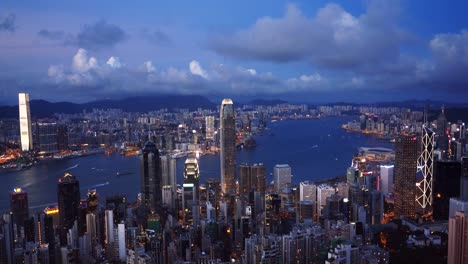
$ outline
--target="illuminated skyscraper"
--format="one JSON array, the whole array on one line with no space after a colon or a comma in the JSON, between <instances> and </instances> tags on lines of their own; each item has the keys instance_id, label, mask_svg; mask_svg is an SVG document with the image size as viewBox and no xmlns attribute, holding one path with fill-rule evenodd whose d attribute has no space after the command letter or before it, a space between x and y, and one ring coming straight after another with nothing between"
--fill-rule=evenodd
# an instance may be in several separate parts
<instances>
[{"instance_id":1,"label":"illuminated skyscraper","mask_svg":"<svg viewBox=\"0 0 468 264\"><path fill-rule=\"evenodd\" d=\"M12 214L12 217L13 223L17 225L18 231L20 226L24 226L24 222L29 218L28 193L20 188L15 188L13 192L11 193L10 194L10 210Z\"/></svg>"},{"instance_id":2,"label":"illuminated skyscraper","mask_svg":"<svg viewBox=\"0 0 468 264\"><path fill-rule=\"evenodd\" d=\"M401 135L396 140L395 162L394 185L395 214L395 216L403 216L407 218L415 218L416 200L416 177L418 153L418 141L416 136L410 135Z\"/></svg>"},{"instance_id":3,"label":"illuminated skyscraper","mask_svg":"<svg viewBox=\"0 0 468 264\"><path fill-rule=\"evenodd\" d=\"M150 141L145 143L142 151L143 155L141 161L141 186L142 204L144 205L152 211L160 209L162 204L162 185L161 168L160 161L159 152L154 143Z\"/></svg>"},{"instance_id":4,"label":"illuminated skyscraper","mask_svg":"<svg viewBox=\"0 0 468 264\"><path fill-rule=\"evenodd\" d=\"M206 136L205 134L206 139L210 139L212 140L214 138L215 126L214 124L215 120L214 116L207 116L205 117L206 127Z\"/></svg>"},{"instance_id":5,"label":"illuminated skyscraper","mask_svg":"<svg viewBox=\"0 0 468 264\"><path fill-rule=\"evenodd\" d=\"M174 206L177 189L176 174L176 159L169 155L165 155L160 157L161 163L161 168L162 184L164 203L172 208Z\"/></svg>"},{"instance_id":6,"label":"illuminated skyscraper","mask_svg":"<svg viewBox=\"0 0 468 264\"><path fill-rule=\"evenodd\" d=\"M195 200L198 200L199 186L199 171L198 162L196 158L187 158L185 162L184 171L184 184L189 183L193 184L194 186L195 196Z\"/></svg>"},{"instance_id":7,"label":"illuminated skyscraper","mask_svg":"<svg viewBox=\"0 0 468 264\"><path fill-rule=\"evenodd\" d=\"M40 122L42 123L37 123L37 129L39 137L39 146L40 152L45 153L52 153L57 151L58 150L57 143L58 142L57 137L57 127L55 122Z\"/></svg>"},{"instance_id":8,"label":"illuminated skyscraper","mask_svg":"<svg viewBox=\"0 0 468 264\"><path fill-rule=\"evenodd\" d=\"M230 99L223 99L220 110L220 154L221 176L221 182L222 192L225 194L235 194L236 184L235 174L236 166L236 138L235 119L235 115L233 101Z\"/></svg>"},{"instance_id":9,"label":"illuminated skyscraper","mask_svg":"<svg viewBox=\"0 0 468 264\"><path fill-rule=\"evenodd\" d=\"M32 150L32 135L31 120L30 113L29 98L29 94L25 93L19 93L19 118L20 128L21 150L24 151L28 151Z\"/></svg>"},{"instance_id":10,"label":"illuminated skyscraper","mask_svg":"<svg viewBox=\"0 0 468 264\"><path fill-rule=\"evenodd\" d=\"M62 245L66 243L66 239L68 230L72 228L74 224L79 218L80 192L79 186L79 182L73 175L69 173L65 173L58 181L58 202L59 216L60 236Z\"/></svg>"},{"instance_id":11,"label":"illuminated skyscraper","mask_svg":"<svg viewBox=\"0 0 468 264\"><path fill-rule=\"evenodd\" d=\"M416 200L419 205L422 209L424 214L428 212L428 210L432 204L433 177L434 151L434 137L435 135L433 131L425 125L423 125L422 130L422 150L421 154L418 159L417 164L418 176L423 177L416 179L419 181L416 183L417 189L417 195Z\"/></svg>"}]
</instances>

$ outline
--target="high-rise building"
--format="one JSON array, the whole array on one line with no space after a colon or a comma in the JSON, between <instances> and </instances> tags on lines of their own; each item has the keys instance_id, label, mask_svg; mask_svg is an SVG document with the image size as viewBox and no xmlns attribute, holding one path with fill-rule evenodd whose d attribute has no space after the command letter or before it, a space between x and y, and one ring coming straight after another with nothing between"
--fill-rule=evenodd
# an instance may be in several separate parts
<instances>
[{"instance_id":1,"label":"high-rise building","mask_svg":"<svg viewBox=\"0 0 468 264\"><path fill-rule=\"evenodd\" d=\"M113 211L111 210L105 210L105 224L104 228L105 234L105 244L109 244L114 242L114 224Z\"/></svg>"},{"instance_id":2,"label":"high-rise building","mask_svg":"<svg viewBox=\"0 0 468 264\"><path fill-rule=\"evenodd\" d=\"M459 185L461 180L461 175L462 169L460 161L436 161L434 165L433 193L433 218L436 220L447 220L449 217L449 210L450 198L454 198L459 197L460 193L460 189Z\"/></svg>"},{"instance_id":3,"label":"high-rise building","mask_svg":"<svg viewBox=\"0 0 468 264\"><path fill-rule=\"evenodd\" d=\"M142 204L149 209L153 211L160 210L162 203L162 185L161 168L160 161L159 152L155 145L151 140L145 143L142 151L143 155L141 161L141 186Z\"/></svg>"},{"instance_id":4,"label":"high-rise building","mask_svg":"<svg viewBox=\"0 0 468 264\"><path fill-rule=\"evenodd\" d=\"M428 212L432 203L433 179L434 148L434 141L435 133L429 128L423 125L422 130L422 135L421 139L422 147L422 151L417 161L417 176L418 176L416 185L417 187L417 192L416 201L420 208L424 214Z\"/></svg>"},{"instance_id":5,"label":"high-rise building","mask_svg":"<svg viewBox=\"0 0 468 264\"><path fill-rule=\"evenodd\" d=\"M446 118L444 109L442 107L442 111L438 117L436 121L437 128L436 133L437 131L436 145L438 150L439 149L442 153L442 158L446 158L449 146L449 139L447 133L447 118Z\"/></svg>"},{"instance_id":6,"label":"high-rise building","mask_svg":"<svg viewBox=\"0 0 468 264\"><path fill-rule=\"evenodd\" d=\"M205 136L207 140L208 139L213 140L214 138L215 126L214 121L215 123L215 119L214 116L207 116L205 117L206 127L206 132Z\"/></svg>"},{"instance_id":7,"label":"high-rise building","mask_svg":"<svg viewBox=\"0 0 468 264\"><path fill-rule=\"evenodd\" d=\"M29 101L29 93L19 93L19 118L20 128L21 150L24 151L28 151L32 150L33 143L32 138L32 132L31 121Z\"/></svg>"},{"instance_id":8,"label":"high-rise building","mask_svg":"<svg viewBox=\"0 0 468 264\"><path fill-rule=\"evenodd\" d=\"M245 164L241 164L239 167L239 174L240 194L242 198L245 201L249 195L250 191L254 190L259 192L262 197L264 196L266 188L266 170L264 165L261 163L259 164L255 164L251 165Z\"/></svg>"},{"instance_id":9,"label":"high-rise building","mask_svg":"<svg viewBox=\"0 0 468 264\"><path fill-rule=\"evenodd\" d=\"M62 124L57 126L57 146L58 150L67 150L69 145L68 142L68 128L67 126Z\"/></svg>"},{"instance_id":10,"label":"high-rise building","mask_svg":"<svg viewBox=\"0 0 468 264\"><path fill-rule=\"evenodd\" d=\"M274 186L275 192L280 193L287 187L291 184L292 176L291 172L291 168L289 165L285 164L276 164L274 168Z\"/></svg>"},{"instance_id":11,"label":"high-rise building","mask_svg":"<svg viewBox=\"0 0 468 264\"><path fill-rule=\"evenodd\" d=\"M170 208L174 208L177 189L176 172L176 159L169 155L164 155L160 157L161 163L161 168L163 199L163 204L167 205Z\"/></svg>"},{"instance_id":12,"label":"high-rise building","mask_svg":"<svg viewBox=\"0 0 468 264\"><path fill-rule=\"evenodd\" d=\"M299 196L300 201L312 201L315 203L317 195L317 189L315 184L311 182L307 181L300 183L299 188L300 193Z\"/></svg>"},{"instance_id":13,"label":"high-rise building","mask_svg":"<svg viewBox=\"0 0 468 264\"><path fill-rule=\"evenodd\" d=\"M29 213L28 196L27 192L26 192L20 188L15 188L11 194L10 192L10 210L12 214L12 218L13 222L17 227L18 231L22 225L23 226L24 226L24 222L29 218Z\"/></svg>"},{"instance_id":14,"label":"high-rise building","mask_svg":"<svg viewBox=\"0 0 468 264\"><path fill-rule=\"evenodd\" d=\"M394 175L394 165L381 165L380 168L380 180L381 182L380 189L383 195L384 196L388 194L389 193L393 193Z\"/></svg>"},{"instance_id":15,"label":"high-rise building","mask_svg":"<svg viewBox=\"0 0 468 264\"><path fill-rule=\"evenodd\" d=\"M186 183L190 183L194 185L195 196L195 200L198 200L199 188L199 173L198 160L195 158L187 158L185 162L184 171L184 184Z\"/></svg>"},{"instance_id":16,"label":"high-rise building","mask_svg":"<svg viewBox=\"0 0 468 264\"><path fill-rule=\"evenodd\" d=\"M80 193L79 182L73 175L69 173L65 173L58 181L58 199L59 219L60 233L61 241L62 245L66 243L66 235L69 229L71 229L79 218Z\"/></svg>"},{"instance_id":17,"label":"high-rise building","mask_svg":"<svg viewBox=\"0 0 468 264\"><path fill-rule=\"evenodd\" d=\"M235 115L234 107L232 99L223 99L220 110L220 156L221 178L221 182L222 192L225 194L235 194L236 186L236 179L235 175L236 167L236 138Z\"/></svg>"},{"instance_id":18,"label":"high-rise building","mask_svg":"<svg viewBox=\"0 0 468 264\"><path fill-rule=\"evenodd\" d=\"M87 195L87 210L88 212L95 213L99 205L99 200L98 195L96 189L89 189Z\"/></svg>"},{"instance_id":19,"label":"high-rise building","mask_svg":"<svg viewBox=\"0 0 468 264\"><path fill-rule=\"evenodd\" d=\"M395 164L394 183L394 196L395 216L402 216L408 218L415 218L416 200L416 176L418 152L418 141L416 136L410 135L402 135L396 138Z\"/></svg>"},{"instance_id":20,"label":"high-rise building","mask_svg":"<svg viewBox=\"0 0 468 264\"><path fill-rule=\"evenodd\" d=\"M468 217L467 213L461 211L457 211L454 217L449 218L449 225L448 248L448 264L463 264L468 263Z\"/></svg>"},{"instance_id":21,"label":"high-rise building","mask_svg":"<svg viewBox=\"0 0 468 264\"><path fill-rule=\"evenodd\" d=\"M39 145L40 152L45 153L53 153L57 151L58 150L57 143L58 142L57 135L57 127L55 122L40 122L42 123L37 123L37 129L38 133Z\"/></svg>"}]
</instances>

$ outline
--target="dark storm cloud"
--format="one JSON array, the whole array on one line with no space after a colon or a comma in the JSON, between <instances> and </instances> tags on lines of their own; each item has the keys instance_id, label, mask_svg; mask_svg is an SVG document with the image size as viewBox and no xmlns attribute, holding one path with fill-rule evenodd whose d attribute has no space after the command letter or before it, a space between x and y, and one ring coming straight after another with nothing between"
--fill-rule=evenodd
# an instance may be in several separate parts
<instances>
[{"instance_id":1,"label":"dark storm cloud","mask_svg":"<svg viewBox=\"0 0 468 264\"><path fill-rule=\"evenodd\" d=\"M64 39L65 35L65 32L63 31L52 31L45 29L43 29L38 32L38 36L48 39L53 40L60 40Z\"/></svg>"},{"instance_id":2,"label":"dark storm cloud","mask_svg":"<svg viewBox=\"0 0 468 264\"><path fill-rule=\"evenodd\" d=\"M156 30L152 31L146 29L142 31L142 35L144 39L145 39L150 43L154 45L162 46L171 44L173 42L172 41L168 34L160 30Z\"/></svg>"},{"instance_id":3,"label":"dark storm cloud","mask_svg":"<svg viewBox=\"0 0 468 264\"><path fill-rule=\"evenodd\" d=\"M84 25L80 32L74 36L67 38L65 42L67 44L85 48L90 49L98 49L112 47L126 39L127 35L124 30L120 27L116 25L107 23L105 20L101 20L93 24L88 24Z\"/></svg>"},{"instance_id":4,"label":"dark storm cloud","mask_svg":"<svg viewBox=\"0 0 468 264\"><path fill-rule=\"evenodd\" d=\"M368 65L373 65L394 60L399 56L400 44L408 37L398 26L395 22L398 15L398 9L389 7L385 1L371 1L365 14L355 17L336 4L329 4L319 10L315 16L307 17L295 5L289 5L284 16L280 18L263 17L259 19L250 27L230 35L220 35L210 38L208 46L218 54L247 59L251 59L277 62L306 61L322 66L333 68L353 68Z\"/></svg>"},{"instance_id":5,"label":"dark storm cloud","mask_svg":"<svg viewBox=\"0 0 468 264\"><path fill-rule=\"evenodd\" d=\"M16 28L15 22L16 18L15 14L11 13L4 17L1 17L0 15L0 31L5 31L14 32Z\"/></svg>"}]
</instances>

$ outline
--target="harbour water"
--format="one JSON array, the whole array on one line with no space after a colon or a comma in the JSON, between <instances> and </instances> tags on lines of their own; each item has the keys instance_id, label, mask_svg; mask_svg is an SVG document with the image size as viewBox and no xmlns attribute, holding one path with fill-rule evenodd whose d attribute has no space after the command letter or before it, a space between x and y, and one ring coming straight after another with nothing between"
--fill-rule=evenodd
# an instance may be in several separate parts
<instances>
[{"instance_id":1,"label":"harbour water","mask_svg":"<svg viewBox=\"0 0 468 264\"><path fill-rule=\"evenodd\" d=\"M378 140L374 136L347 132L340 125L356 117L330 117L332 118L301 120L289 120L270 123L269 130L265 132L263 136L256 137L257 145L255 149L237 151L237 163L264 163L267 169L268 181L272 180L271 174L275 164L288 164L292 166L293 181L298 182L306 180L312 181L344 175L352 157L361 146L392 148L392 144L387 141ZM80 182L81 196L85 195L88 189L97 189L102 204L106 196L117 194L125 194L130 201L135 201L140 185L140 161L138 156L123 156L119 154L106 155L101 154L72 159L47 161L22 171L0 174L0 211L6 211L9 207L9 193L16 187L24 188L28 193L30 206L39 208L56 203L57 195L57 179L68 171L75 175ZM199 162L201 183L207 178L219 178L219 155L206 155L201 157ZM182 182L183 163L186 159L182 158L177 161L178 183Z\"/></svg>"}]
</instances>

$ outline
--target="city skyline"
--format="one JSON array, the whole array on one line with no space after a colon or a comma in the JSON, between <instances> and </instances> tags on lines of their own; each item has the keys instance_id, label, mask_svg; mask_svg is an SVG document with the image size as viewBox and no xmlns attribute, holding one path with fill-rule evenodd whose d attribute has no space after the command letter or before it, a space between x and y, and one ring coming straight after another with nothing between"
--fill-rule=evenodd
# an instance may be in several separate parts
<instances>
[{"instance_id":1,"label":"city skyline","mask_svg":"<svg viewBox=\"0 0 468 264\"><path fill-rule=\"evenodd\" d=\"M427 99L436 97L446 101L461 102L466 92L468 63L466 57L468 37L466 19L462 11L468 9L466 1L452 1L448 6L435 1L392 1L376 0L354 3L339 0L329 1L274 3L259 2L252 7L247 0L223 5L214 1L199 3L145 3L136 4L112 3L112 14L107 12L110 2L94 3L82 2L71 5L50 1L44 5L52 8L47 10L33 2L4 1L0 6L0 56L4 58L0 64L0 104L11 104L13 95L21 91L41 95L36 97L48 100L82 102L108 98L119 98L131 95L166 94L201 94L214 98L231 97L236 100L249 97L326 102L343 100L361 102L383 101L387 98L398 100L417 98ZM139 19L129 19L128 9L139 14Z\"/></svg>"}]
</instances>

